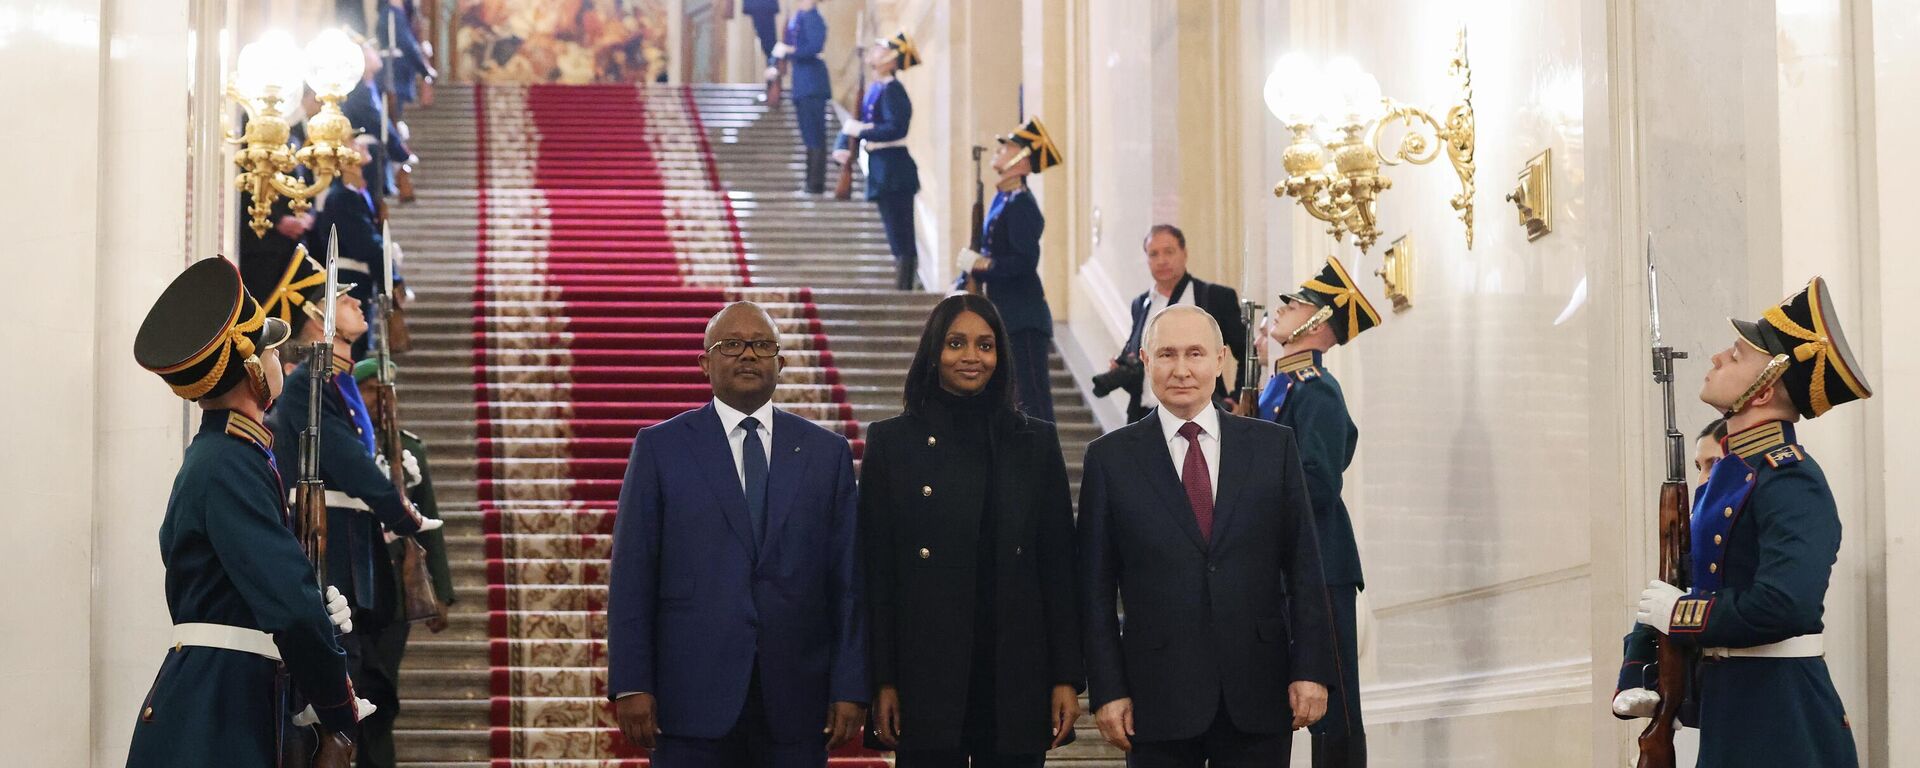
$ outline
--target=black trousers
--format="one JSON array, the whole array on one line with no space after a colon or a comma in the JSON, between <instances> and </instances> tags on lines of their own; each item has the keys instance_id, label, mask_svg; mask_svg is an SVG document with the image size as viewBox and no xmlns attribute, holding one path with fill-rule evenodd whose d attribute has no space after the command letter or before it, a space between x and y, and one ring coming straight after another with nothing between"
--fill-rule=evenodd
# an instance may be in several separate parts
<instances>
[{"instance_id":1,"label":"black trousers","mask_svg":"<svg viewBox=\"0 0 1920 768\"><path fill-rule=\"evenodd\" d=\"M1251 734L1243 732L1234 726L1223 699L1218 707L1215 718L1207 731L1195 738L1157 742L1134 741L1132 750L1125 759L1129 768L1268 768L1287 765L1290 755L1292 732L1287 730L1276 734Z\"/></svg>"},{"instance_id":2,"label":"black trousers","mask_svg":"<svg viewBox=\"0 0 1920 768\"><path fill-rule=\"evenodd\" d=\"M765 710L757 663L751 677L745 705L738 721L728 734L718 739L706 739L660 735L652 755L654 764L660 768L824 768L828 760L824 733L795 744L774 741Z\"/></svg>"},{"instance_id":3,"label":"black trousers","mask_svg":"<svg viewBox=\"0 0 1920 768\"><path fill-rule=\"evenodd\" d=\"M913 288L917 274L917 245L912 194L889 194L875 199L890 249L896 263L896 290L909 290Z\"/></svg>"},{"instance_id":4,"label":"black trousers","mask_svg":"<svg viewBox=\"0 0 1920 768\"><path fill-rule=\"evenodd\" d=\"M1046 331L1023 330L1009 332L1010 353L1014 364L1015 383L1020 407L1028 416L1050 422L1055 420L1051 392L1049 357L1052 341L1051 333Z\"/></svg>"},{"instance_id":5,"label":"black trousers","mask_svg":"<svg viewBox=\"0 0 1920 768\"><path fill-rule=\"evenodd\" d=\"M399 657L404 650L409 627L405 622L389 621L384 627L374 620L362 624L361 612L356 611L353 632L341 636L340 640L347 653L349 672L356 696L367 699L377 707L376 711L358 723L358 733L354 735L357 768L392 768L396 765L393 737L393 729L399 707L398 688Z\"/></svg>"},{"instance_id":6,"label":"black trousers","mask_svg":"<svg viewBox=\"0 0 1920 768\"><path fill-rule=\"evenodd\" d=\"M942 750L903 750L896 753L896 768L975 768L1041 768L1045 759L1045 753L1027 754L1009 754L973 751L963 748Z\"/></svg>"},{"instance_id":7,"label":"black trousers","mask_svg":"<svg viewBox=\"0 0 1920 768\"><path fill-rule=\"evenodd\" d=\"M1368 762L1361 708L1357 656L1357 585L1329 585L1327 589L1332 613L1332 626L1335 633L1339 683L1329 688L1328 711L1322 719L1310 728L1313 746L1313 765L1317 768L1364 768Z\"/></svg>"},{"instance_id":8,"label":"black trousers","mask_svg":"<svg viewBox=\"0 0 1920 768\"><path fill-rule=\"evenodd\" d=\"M771 63L772 57L771 52L778 39L778 31L776 25L776 14L768 13L764 14L749 14L764 57Z\"/></svg>"}]
</instances>

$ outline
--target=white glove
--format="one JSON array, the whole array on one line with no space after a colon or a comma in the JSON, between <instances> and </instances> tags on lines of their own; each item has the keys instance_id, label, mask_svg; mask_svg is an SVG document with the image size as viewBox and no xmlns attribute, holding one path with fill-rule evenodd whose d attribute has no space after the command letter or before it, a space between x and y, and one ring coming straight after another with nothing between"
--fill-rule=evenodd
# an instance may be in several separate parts
<instances>
[{"instance_id":1,"label":"white glove","mask_svg":"<svg viewBox=\"0 0 1920 768\"><path fill-rule=\"evenodd\" d=\"M403 467L406 477L406 483L409 488L419 485L422 481L422 476L418 459L410 450L403 449Z\"/></svg>"},{"instance_id":2,"label":"white glove","mask_svg":"<svg viewBox=\"0 0 1920 768\"><path fill-rule=\"evenodd\" d=\"M351 609L347 601L335 586L329 585L325 591L325 605L331 621L340 634L347 634L352 632Z\"/></svg>"},{"instance_id":3,"label":"white glove","mask_svg":"<svg viewBox=\"0 0 1920 768\"><path fill-rule=\"evenodd\" d=\"M1612 701L1612 709L1615 714L1623 717L1642 718L1651 718L1656 714L1661 698L1658 692L1643 688L1633 688L1621 691Z\"/></svg>"},{"instance_id":4,"label":"white glove","mask_svg":"<svg viewBox=\"0 0 1920 768\"><path fill-rule=\"evenodd\" d=\"M862 122L852 118L846 118L842 123L840 132L844 135L857 137L863 132L873 128L873 124Z\"/></svg>"},{"instance_id":5,"label":"white glove","mask_svg":"<svg viewBox=\"0 0 1920 768\"><path fill-rule=\"evenodd\" d=\"M837 149L832 152L831 156L835 164L844 165L851 160L851 152L847 149Z\"/></svg>"},{"instance_id":6,"label":"white glove","mask_svg":"<svg viewBox=\"0 0 1920 768\"><path fill-rule=\"evenodd\" d=\"M779 73L777 67L769 66L763 71L763 79L767 81L773 81L779 77Z\"/></svg>"},{"instance_id":7,"label":"white glove","mask_svg":"<svg viewBox=\"0 0 1920 768\"><path fill-rule=\"evenodd\" d=\"M978 259L982 258L982 254L969 248L962 247L956 255L956 259L955 263L958 270L963 273L971 270L973 266Z\"/></svg>"},{"instance_id":8,"label":"white glove","mask_svg":"<svg viewBox=\"0 0 1920 768\"><path fill-rule=\"evenodd\" d=\"M419 532L423 533L439 529L444 526L444 520L435 518L425 518L423 517Z\"/></svg>"},{"instance_id":9,"label":"white glove","mask_svg":"<svg viewBox=\"0 0 1920 768\"><path fill-rule=\"evenodd\" d=\"M1636 621L1651 627L1664 634L1669 634L1675 604L1686 595L1685 591L1659 580L1653 580L1641 594L1636 611Z\"/></svg>"},{"instance_id":10,"label":"white glove","mask_svg":"<svg viewBox=\"0 0 1920 768\"><path fill-rule=\"evenodd\" d=\"M318 722L317 715L310 704L301 712L292 717L292 724L299 727L311 726ZM377 706L364 698L355 697L356 721L363 720L377 710Z\"/></svg>"},{"instance_id":11,"label":"white glove","mask_svg":"<svg viewBox=\"0 0 1920 768\"><path fill-rule=\"evenodd\" d=\"M792 54L795 50L793 46L783 42L775 44L771 52L772 56L777 59L781 58L785 58Z\"/></svg>"}]
</instances>

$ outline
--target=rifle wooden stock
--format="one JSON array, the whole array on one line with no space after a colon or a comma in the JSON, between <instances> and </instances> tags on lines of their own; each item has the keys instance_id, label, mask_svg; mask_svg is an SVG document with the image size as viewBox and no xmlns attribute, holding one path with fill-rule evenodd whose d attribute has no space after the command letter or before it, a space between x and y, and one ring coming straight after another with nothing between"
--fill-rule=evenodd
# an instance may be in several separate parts
<instances>
[{"instance_id":1,"label":"rifle wooden stock","mask_svg":"<svg viewBox=\"0 0 1920 768\"><path fill-rule=\"evenodd\" d=\"M1674 744L1678 716L1686 695L1692 660L1688 652L1668 637L1661 636L1657 651L1658 672L1657 687L1661 698L1651 722L1638 738L1639 755L1636 768L1675 768L1677 759ZM1690 548L1690 513L1689 494L1685 483L1668 481L1661 485L1659 500L1659 554L1661 579L1670 584L1681 585L1687 582L1684 556Z\"/></svg>"},{"instance_id":2,"label":"rifle wooden stock","mask_svg":"<svg viewBox=\"0 0 1920 768\"><path fill-rule=\"evenodd\" d=\"M984 187L978 178L978 164L980 153L977 147L974 154L976 166L976 193L971 212L970 242L969 247L974 253L981 253L984 246L984 220L985 214ZM965 268L965 292L973 294L982 294L981 287L969 264Z\"/></svg>"},{"instance_id":3,"label":"rifle wooden stock","mask_svg":"<svg viewBox=\"0 0 1920 768\"><path fill-rule=\"evenodd\" d=\"M401 577L402 599L406 622L418 622L444 617L446 610L434 592L423 546L412 535L400 538L402 557L397 565ZM367 399L372 414L380 452L387 458L391 480L404 501L407 495L406 471L404 464L405 453L397 417L397 400L391 384L376 379L368 382L366 388L372 394Z\"/></svg>"},{"instance_id":4,"label":"rifle wooden stock","mask_svg":"<svg viewBox=\"0 0 1920 768\"><path fill-rule=\"evenodd\" d=\"M832 197L838 200L849 200L852 192L853 169L858 160L862 140L856 136L850 136L848 142L849 157L840 167Z\"/></svg>"},{"instance_id":5,"label":"rifle wooden stock","mask_svg":"<svg viewBox=\"0 0 1920 768\"><path fill-rule=\"evenodd\" d=\"M317 583L326 587L326 551L328 532L328 522L323 483L316 479L310 480L303 479L297 484L295 502L296 526L303 549L313 567Z\"/></svg>"},{"instance_id":6,"label":"rifle wooden stock","mask_svg":"<svg viewBox=\"0 0 1920 768\"><path fill-rule=\"evenodd\" d=\"M782 96L782 84L789 72L789 60L785 57L780 57L773 65L777 73L766 82L765 96L770 108L778 104Z\"/></svg>"}]
</instances>

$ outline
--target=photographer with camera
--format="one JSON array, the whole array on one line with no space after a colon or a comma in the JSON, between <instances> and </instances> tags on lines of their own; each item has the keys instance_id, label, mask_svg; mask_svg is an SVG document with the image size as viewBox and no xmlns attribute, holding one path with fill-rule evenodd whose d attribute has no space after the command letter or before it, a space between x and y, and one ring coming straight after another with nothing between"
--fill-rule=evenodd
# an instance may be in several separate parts
<instances>
[{"instance_id":1,"label":"photographer with camera","mask_svg":"<svg viewBox=\"0 0 1920 768\"><path fill-rule=\"evenodd\" d=\"M1245 346L1245 326L1240 313L1239 298L1234 288L1203 281L1187 273L1188 256L1185 235L1176 225L1162 223L1152 226L1142 244L1155 285L1131 301L1131 330L1128 340L1108 372L1092 377L1094 396L1104 397L1119 388L1129 392L1127 418L1129 423L1137 421L1159 405L1151 391L1143 386L1143 364L1139 355L1142 333L1149 318L1169 306L1183 304L1198 305L1219 323L1236 363L1243 366L1247 358ZM1216 385L1215 400L1237 397L1237 378L1232 371L1224 371Z\"/></svg>"}]
</instances>

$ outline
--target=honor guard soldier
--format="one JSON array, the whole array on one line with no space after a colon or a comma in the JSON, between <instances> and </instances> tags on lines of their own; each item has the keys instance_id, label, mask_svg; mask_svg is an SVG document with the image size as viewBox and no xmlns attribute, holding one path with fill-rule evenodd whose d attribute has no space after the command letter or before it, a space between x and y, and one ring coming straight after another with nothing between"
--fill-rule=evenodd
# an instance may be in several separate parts
<instances>
[{"instance_id":1,"label":"honor guard soldier","mask_svg":"<svg viewBox=\"0 0 1920 768\"><path fill-rule=\"evenodd\" d=\"M785 32L785 40L774 47L773 54L776 59L785 58L790 66L792 95L796 118L806 152L804 193L815 195L824 194L827 157L826 125L831 88L829 69L819 56L827 38L827 26L817 7L819 0L796 0L794 12L790 15Z\"/></svg>"},{"instance_id":2,"label":"honor guard soldier","mask_svg":"<svg viewBox=\"0 0 1920 768\"><path fill-rule=\"evenodd\" d=\"M335 627L348 621L344 600L324 601L310 564L286 520L285 493L273 453L274 437L261 421L283 382L276 348L290 336L287 324L269 315L244 289L239 271L223 257L197 261L174 280L149 311L136 337L136 362L164 379L178 396L202 406L201 426L186 450L159 533L169 611L174 624L173 643L139 712L127 764L130 768L228 766L265 768L279 764L279 738L290 714L285 707L288 678L312 705L324 735L317 766L348 766L352 761L355 699Z\"/></svg>"},{"instance_id":3,"label":"honor guard soldier","mask_svg":"<svg viewBox=\"0 0 1920 768\"><path fill-rule=\"evenodd\" d=\"M359 300L351 295L353 286L342 284L331 299L325 293L325 274L314 261L302 253L285 265L249 264L248 279L267 299L265 312L286 320L297 343L308 345L322 340L325 301L334 301L333 374L322 389L319 470L325 485L328 524L326 575L345 593L357 630L343 639L354 681L361 694L377 705L376 715L361 724L362 750L375 757L376 747L397 714L398 700L390 679L369 656L392 625L395 574L381 529L408 536L439 527L441 521L424 519L406 501L374 456L374 431L369 413L351 373L350 345L368 328ZM268 421L275 435L275 452L282 467L300 465L300 434L308 422L307 404L312 384L304 360L288 377L284 406L274 408ZM291 476L283 480L282 497L294 490Z\"/></svg>"},{"instance_id":4,"label":"honor guard soldier","mask_svg":"<svg viewBox=\"0 0 1920 768\"><path fill-rule=\"evenodd\" d=\"M1010 340L1010 356L1022 410L1031 417L1054 422L1051 392L1049 356L1052 340L1052 317L1037 270L1040 260L1040 239L1046 222L1036 200L1026 184L1027 175L1037 174L1062 163L1062 154L1037 116L1012 133L998 137L999 147L992 166L999 175L998 191L983 221L982 254L962 250L962 264L970 263L970 273L1002 315Z\"/></svg>"},{"instance_id":5,"label":"honor guard soldier","mask_svg":"<svg viewBox=\"0 0 1920 768\"><path fill-rule=\"evenodd\" d=\"M913 290L918 267L913 202L919 188L918 167L905 146L913 107L904 86L897 81L895 74L918 64L921 56L904 31L893 37L877 41L866 56L876 78L863 97L858 118L845 121L835 154L838 163L853 162L848 137L859 139L868 156L866 198L877 205L891 252L896 262L896 290Z\"/></svg>"},{"instance_id":6,"label":"honor guard soldier","mask_svg":"<svg viewBox=\"0 0 1920 768\"><path fill-rule=\"evenodd\" d=\"M1823 603L1843 535L1835 500L1819 464L1796 439L1794 422L1820 417L1834 406L1872 395L1844 337L1825 281L1815 276L1803 290L1764 312L1758 321L1731 320L1737 335L1731 346L1713 357L1700 398L1727 415L1726 455L1714 467L1696 497L1691 516L1690 591L1656 580L1640 595L1638 620L1699 653L1688 713L1700 730L1700 768L1766 765L1824 768L1853 767L1859 763L1848 720L1823 658Z\"/></svg>"},{"instance_id":7,"label":"honor guard soldier","mask_svg":"<svg viewBox=\"0 0 1920 768\"><path fill-rule=\"evenodd\" d=\"M1327 715L1312 726L1312 764L1318 768L1365 767L1367 754L1359 697L1356 601L1364 581L1351 519L1341 496L1344 474L1356 451L1358 434L1337 379L1323 366L1323 353L1378 325L1382 319L1337 259L1329 257L1320 274L1304 282L1295 293L1282 295L1269 334L1281 344L1282 354L1257 404L1257 416L1293 429L1314 513L1323 573L1333 615L1338 682L1330 687Z\"/></svg>"}]
</instances>

